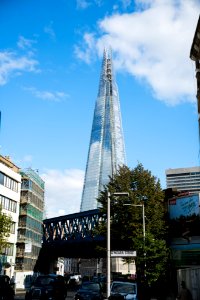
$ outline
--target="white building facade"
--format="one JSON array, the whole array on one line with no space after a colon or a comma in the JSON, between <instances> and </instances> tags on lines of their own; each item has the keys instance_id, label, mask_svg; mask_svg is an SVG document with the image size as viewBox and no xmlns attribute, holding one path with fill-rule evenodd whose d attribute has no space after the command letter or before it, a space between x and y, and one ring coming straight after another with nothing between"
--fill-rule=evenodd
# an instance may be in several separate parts
<instances>
[{"instance_id":1,"label":"white building facade","mask_svg":"<svg viewBox=\"0 0 200 300\"><path fill-rule=\"evenodd\" d=\"M8 239L8 247L5 248L0 256L0 274L5 274L10 277L15 276L14 272L16 252L17 232L18 227L19 209L20 202L21 182L21 176L19 173L19 168L10 161L9 157L4 157L0 155L0 204L2 208L2 212L7 215L11 216L13 224L12 222L10 235Z\"/></svg>"},{"instance_id":2,"label":"white building facade","mask_svg":"<svg viewBox=\"0 0 200 300\"><path fill-rule=\"evenodd\" d=\"M184 168L168 169L165 171L166 177L166 182L167 188L174 188L178 190L176 191L183 192L188 192L192 194L200 193L200 167L187 167L189 168Z\"/></svg>"}]
</instances>

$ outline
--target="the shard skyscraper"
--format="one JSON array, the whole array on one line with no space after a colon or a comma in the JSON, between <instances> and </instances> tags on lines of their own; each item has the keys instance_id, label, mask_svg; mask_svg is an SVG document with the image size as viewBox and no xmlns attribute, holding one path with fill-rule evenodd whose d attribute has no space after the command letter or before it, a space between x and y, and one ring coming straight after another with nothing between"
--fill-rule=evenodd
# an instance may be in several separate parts
<instances>
[{"instance_id":1,"label":"the shard skyscraper","mask_svg":"<svg viewBox=\"0 0 200 300\"><path fill-rule=\"evenodd\" d=\"M97 198L100 192L109 181L109 175L113 176L119 166L125 164L125 151L120 108L118 90L114 77L113 71L111 50L104 50L103 60L99 86L98 96L96 101L93 122L90 142L86 169L80 210L85 211L98 208Z\"/></svg>"}]
</instances>

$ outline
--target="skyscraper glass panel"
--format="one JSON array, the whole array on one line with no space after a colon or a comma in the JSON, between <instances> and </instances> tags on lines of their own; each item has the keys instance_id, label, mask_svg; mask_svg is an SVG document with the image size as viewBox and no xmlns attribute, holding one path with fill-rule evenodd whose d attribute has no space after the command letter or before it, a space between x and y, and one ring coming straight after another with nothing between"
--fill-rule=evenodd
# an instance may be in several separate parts
<instances>
[{"instance_id":1,"label":"skyscraper glass panel","mask_svg":"<svg viewBox=\"0 0 200 300\"><path fill-rule=\"evenodd\" d=\"M111 50L104 50L104 53L102 67L100 78L99 89L95 107L90 142L87 162L84 183L80 210L85 211L98 208L97 198L100 192L109 181L109 176L112 176L117 171L118 167L126 163L124 142L119 99L118 90L114 77L113 70Z\"/></svg>"}]
</instances>

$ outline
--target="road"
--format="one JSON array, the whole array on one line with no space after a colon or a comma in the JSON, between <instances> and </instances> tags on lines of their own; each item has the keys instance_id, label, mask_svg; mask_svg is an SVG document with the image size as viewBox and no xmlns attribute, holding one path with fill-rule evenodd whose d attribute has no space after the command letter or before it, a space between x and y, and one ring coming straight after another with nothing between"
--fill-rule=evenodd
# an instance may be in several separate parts
<instances>
[{"instance_id":1,"label":"road","mask_svg":"<svg viewBox=\"0 0 200 300\"><path fill-rule=\"evenodd\" d=\"M18 291L20 290L16 291L15 298L15 299L20 300L24 300L25 298L25 291Z\"/></svg>"},{"instance_id":2,"label":"road","mask_svg":"<svg viewBox=\"0 0 200 300\"><path fill-rule=\"evenodd\" d=\"M15 299L18 300L24 300L25 298L25 291L21 291L20 290L16 291ZM75 291L69 291L68 289L66 300L72 300L74 299Z\"/></svg>"}]
</instances>

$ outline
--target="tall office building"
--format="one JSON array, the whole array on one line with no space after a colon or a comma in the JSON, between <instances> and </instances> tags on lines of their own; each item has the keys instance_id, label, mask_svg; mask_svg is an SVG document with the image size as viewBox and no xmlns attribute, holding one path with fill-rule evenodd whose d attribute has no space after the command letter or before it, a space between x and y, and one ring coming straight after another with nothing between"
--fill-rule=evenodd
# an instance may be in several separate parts
<instances>
[{"instance_id":1,"label":"tall office building","mask_svg":"<svg viewBox=\"0 0 200 300\"><path fill-rule=\"evenodd\" d=\"M104 50L104 53L102 67L100 78L99 89L95 107L92 129L85 175L83 190L80 210L85 211L98 208L97 198L104 185L108 183L109 179L117 170L119 166L125 164L125 153L123 133L121 121L121 117L119 100L118 89L114 78L112 60L111 50Z\"/></svg>"},{"instance_id":2,"label":"tall office building","mask_svg":"<svg viewBox=\"0 0 200 300\"><path fill-rule=\"evenodd\" d=\"M175 188L178 190L176 191L185 192L190 192L191 194L200 193L200 167L192 167L188 168L167 169L165 172L166 174L166 178L167 188Z\"/></svg>"}]
</instances>

